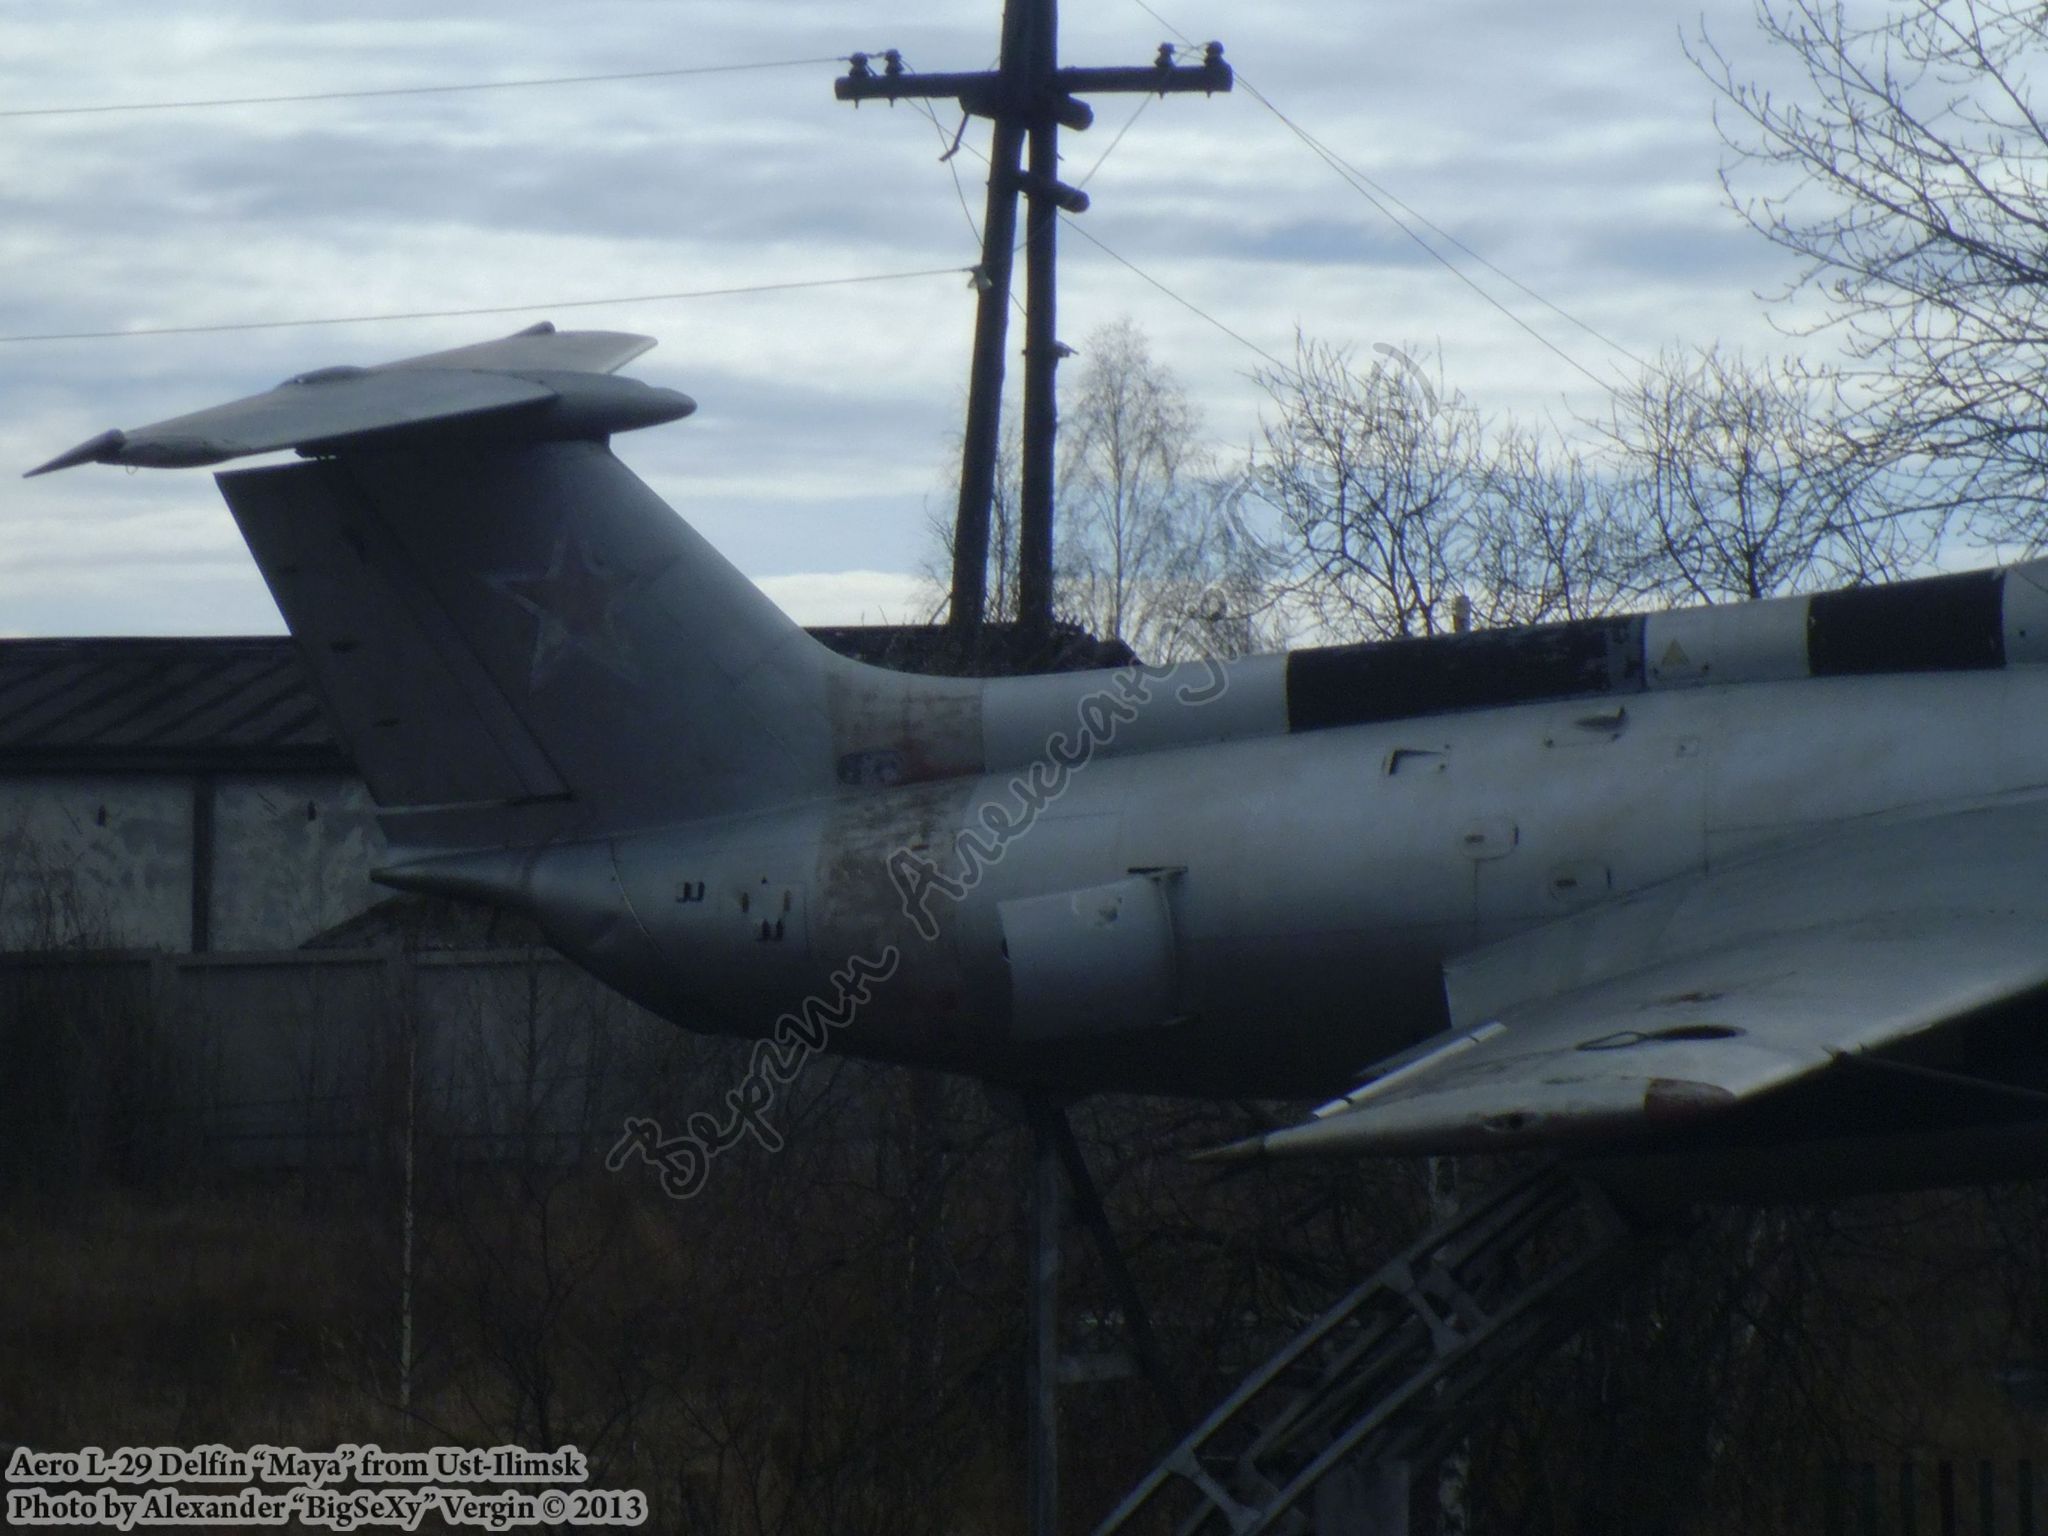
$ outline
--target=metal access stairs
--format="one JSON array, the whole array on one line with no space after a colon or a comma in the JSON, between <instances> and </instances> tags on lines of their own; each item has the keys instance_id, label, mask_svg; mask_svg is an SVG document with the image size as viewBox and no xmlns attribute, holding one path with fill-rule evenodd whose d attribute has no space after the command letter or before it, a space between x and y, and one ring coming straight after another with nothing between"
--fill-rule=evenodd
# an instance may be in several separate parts
<instances>
[{"instance_id":1,"label":"metal access stairs","mask_svg":"<svg viewBox=\"0 0 2048 1536\"><path fill-rule=\"evenodd\" d=\"M1313 1322L1242 1384L1169 1454L1096 1530L1096 1534L1172 1529L1180 1536L1249 1536L1310 1531L1306 1503L1320 1482L1337 1469L1424 1463L1453 1447L1480 1413L1524 1371L1581 1324L1614 1284L1639 1265L1650 1246L1598 1190L1553 1165L1495 1187L1443 1222Z\"/></svg>"}]
</instances>

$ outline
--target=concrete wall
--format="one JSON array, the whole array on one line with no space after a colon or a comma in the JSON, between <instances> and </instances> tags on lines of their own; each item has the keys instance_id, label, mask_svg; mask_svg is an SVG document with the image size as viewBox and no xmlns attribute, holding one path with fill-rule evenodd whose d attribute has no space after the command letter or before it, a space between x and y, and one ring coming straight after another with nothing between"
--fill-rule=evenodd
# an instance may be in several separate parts
<instances>
[{"instance_id":1,"label":"concrete wall","mask_svg":"<svg viewBox=\"0 0 2048 1536\"><path fill-rule=\"evenodd\" d=\"M0 777L0 951L85 946L174 951L290 949L362 911L386 894L367 879L384 850L365 789L345 775L281 774L272 776L66 775Z\"/></svg>"},{"instance_id":2,"label":"concrete wall","mask_svg":"<svg viewBox=\"0 0 2048 1536\"><path fill-rule=\"evenodd\" d=\"M176 950L188 947L191 922L193 795L190 781L175 778L62 776L0 779L0 949L34 949L100 944Z\"/></svg>"},{"instance_id":3,"label":"concrete wall","mask_svg":"<svg viewBox=\"0 0 2048 1536\"><path fill-rule=\"evenodd\" d=\"M392 894L369 881L369 871L382 861L385 845L366 789L352 777L222 778L215 785L210 949L230 951L294 948Z\"/></svg>"},{"instance_id":4,"label":"concrete wall","mask_svg":"<svg viewBox=\"0 0 2048 1536\"><path fill-rule=\"evenodd\" d=\"M300 948L392 897L367 877L385 853L365 787L342 774L45 774L0 775L0 1163L56 1179L104 1168L132 1174L165 1159L191 1166L357 1166L387 1158L403 1113L409 1048L425 1130L475 1157L588 1155L594 1137L609 1145L626 1113L682 1113L738 1078L742 1046L693 1037L633 1007L544 949L478 947L531 942L428 911L432 943L459 946L406 954L407 923L355 925L317 949Z\"/></svg>"}]
</instances>

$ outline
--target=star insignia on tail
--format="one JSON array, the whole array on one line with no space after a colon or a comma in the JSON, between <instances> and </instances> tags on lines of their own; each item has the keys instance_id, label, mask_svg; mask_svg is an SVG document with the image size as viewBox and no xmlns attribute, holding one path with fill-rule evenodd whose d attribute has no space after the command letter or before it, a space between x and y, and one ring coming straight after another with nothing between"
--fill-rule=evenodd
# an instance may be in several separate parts
<instances>
[{"instance_id":1,"label":"star insignia on tail","mask_svg":"<svg viewBox=\"0 0 2048 1536\"><path fill-rule=\"evenodd\" d=\"M528 683L535 689L552 679L573 651L628 683L639 684L641 677L631 642L620 617L638 582L595 551L580 532L563 527L544 569L487 574L486 582L536 620Z\"/></svg>"}]
</instances>

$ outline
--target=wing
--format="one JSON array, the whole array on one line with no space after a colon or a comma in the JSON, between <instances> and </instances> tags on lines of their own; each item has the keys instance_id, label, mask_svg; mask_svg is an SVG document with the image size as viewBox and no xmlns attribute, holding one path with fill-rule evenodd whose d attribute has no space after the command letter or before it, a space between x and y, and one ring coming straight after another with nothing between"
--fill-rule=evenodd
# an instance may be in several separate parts
<instances>
[{"instance_id":1,"label":"wing","mask_svg":"<svg viewBox=\"0 0 2048 1536\"><path fill-rule=\"evenodd\" d=\"M2048 804L2035 802L1901 821L1865 821L1800 844L1682 878L1491 945L1446 967L1452 1031L1302 1123L1223 1150L1227 1153L1332 1151L1466 1151L1636 1135L1717 1113L1835 1064L1835 1058L1904 1040L2048 988Z\"/></svg>"}]
</instances>

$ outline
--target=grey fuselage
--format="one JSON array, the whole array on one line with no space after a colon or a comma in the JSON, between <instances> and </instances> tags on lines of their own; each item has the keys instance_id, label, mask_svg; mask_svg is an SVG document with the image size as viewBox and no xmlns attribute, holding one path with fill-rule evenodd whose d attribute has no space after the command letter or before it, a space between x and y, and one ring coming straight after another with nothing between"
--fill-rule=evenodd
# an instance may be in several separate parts
<instances>
[{"instance_id":1,"label":"grey fuselage","mask_svg":"<svg viewBox=\"0 0 2048 1536\"><path fill-rule=\"evenodd\" d=\"M514 889L568 954L626 994L691 1027L766 1036L807 997L832 999L834 968L894 951L893 973L832 1029L834 1049L1029 1085L1222 1096L1322 1096L1446 1026L1442 965L1478 945L1745 853L1814 836L1847 819L1929 811L2040 791L2048 779L2048 595L2040 566L1880 589L1519 632L1312 652L1149 674L1082 674L984 685L978 771L862 785L775 809L464 861L409 884L502 900ZM1345 721L1404 708L1402 690L1437 679L1451 708ZM897 773L889 753L843 757L842 781Z\"/></svg>"}]
</instances>

